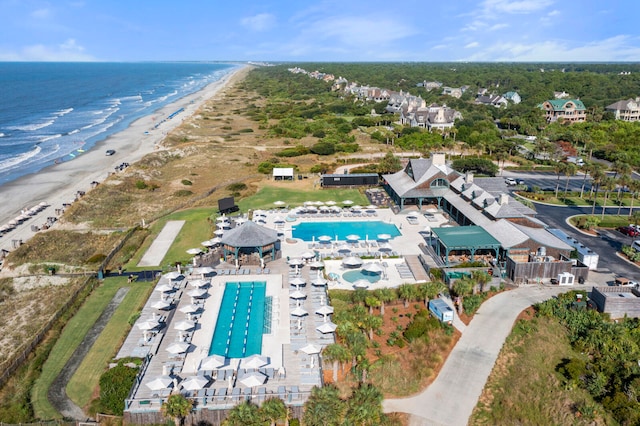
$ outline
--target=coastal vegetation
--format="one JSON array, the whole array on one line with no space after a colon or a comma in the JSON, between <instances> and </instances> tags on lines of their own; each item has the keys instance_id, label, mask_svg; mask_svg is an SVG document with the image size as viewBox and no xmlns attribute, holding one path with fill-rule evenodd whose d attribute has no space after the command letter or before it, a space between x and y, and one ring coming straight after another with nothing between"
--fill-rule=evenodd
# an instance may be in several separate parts
<instances>
[{"instance_id":1,"label":"coastal vegetation","mask_svg":"<svg viewBox=\"0 0 640 426\"><path fill-rule=\"evenodd\" d=\"M350 200L365 206L366 198L358 190L317 190L314 172L341 172L345 165L357 165L357 170L385 173L401 169L397 155L409 149L414 156L442 150L460 161L458 169L491 175L508 159L523 169L553 170L559 180L553 191L534 190L520 194L533 199L540 196L568 203L591 203L593 207L635 204L640 192L628 179L630 167L640 167L640 154L636 148L640 125L613 120L603 106L636 95L640 73L635 64L552 64L481 64L304 64L367 85L406 91L460 110L464 117L448 135L398 125L396 115L384 113L385 104L359 100L330 89L332 84L288 72L285 65L253 69L244 80L228 88L166 137L163 148L107 179L69 207L55 230L40 233L7 257L13 275L0 280L2 362L10 359L23 342L40 329L82 284L77 278L48 277L51 267L57 272L93 271L129 230L142 224L107 267L136 271L139 258L169 218L188 221L181 235L163 261L163 266L189 260L184 251L209 236L219 197L235 196L241 209L271 208L277 199L294 205L309 200ZM376 402L378 393L397 396L417 391L432 378L456 339L454 329L434 323L424 311L423 296L407 287L397 294L332 294L341 339L328 359L337 362L339 394L350 419L361 419L349 397L361 388ZM506 381L520 388L491 389L495 396L479 418L480 424L519 422L561 423L593 411L592 420L616 418L636 407L622 399L637 386L631 376L618 377L610 371L612 352L575 345L570 335L555 340L545 329L558 330L555 317L539 315L536 326L525 332L523 323L516 327L509 360L525 352L532 361L526 371L514 370ZM80 310L79 324L69 321L78 306L65 312L28 360L0 392L0 419L14 423L59 417L46 402L47 388L68 355L62 344L72 349L116 286L110 277L86 302L95 312ZM87 406L87 392L92 392L126 330L128 315L144 296L144 287L134 296L131 291L103 333L86 358L94 368L82 365L67 390L78 405ZM547 125L537 104L553 97L553 90L565 90L588 105L588 122L569 126L558 123ZM589 176L580 194L567 192L563 185L572 170L556 168L554 160L562 157L559 146L585 156ZM501 109L473 104L476 88L517 89L524 101ZM425 80L441 81L450 86L470 84L471 88L460 100L415 86ZM293 167L308 179L292 182L266 182L273 167ZM635 348L632 322L625 322L612 331L627 337L606 344ZM520 157L515 150L517 134L538 136L538 142L528 144L533 156ZM592 157L614 161L615 181L607 180L591 161ZM535 350L554 359L572 358L563 371L548 371ZM458 284L465 311L473 312L482 301ZM538 405L525 405L534 390L555 389L560 384L559 393L536 399ZM602 393L592 393L585 373L598 372L595 382L606 379ZM61 329L68 323L79 335L70 337ZM538 384L524 381L522 377L547 378ZM618 71L631 69L631 75L619 75ZM550 159L538 160L536 154L546 154ZM521 403L523 410L514 413L513 407ZM579 355L587 349L589 362ZM550 342L542 348L532 342ZM407 368L417 373L406 377ZM618 190L627 185L629 193Z\"/></svg>"}]
</instances>

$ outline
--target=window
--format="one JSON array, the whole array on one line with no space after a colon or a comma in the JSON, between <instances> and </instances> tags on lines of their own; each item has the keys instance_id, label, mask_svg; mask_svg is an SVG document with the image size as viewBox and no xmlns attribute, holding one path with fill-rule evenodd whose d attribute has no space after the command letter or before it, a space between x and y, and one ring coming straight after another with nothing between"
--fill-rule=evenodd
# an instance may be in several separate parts
<instances>
[{"instance_id":1,"label":"window","mask_svg":"<svg viewBox=\"0 0 640 426\"><path fill-rule=\"evenodd\" d=\"M441 178L439 178L430 183L430 187L435 188L446 188L449 186L449 182L445 179Z\"/></svg>"}]
</instances>

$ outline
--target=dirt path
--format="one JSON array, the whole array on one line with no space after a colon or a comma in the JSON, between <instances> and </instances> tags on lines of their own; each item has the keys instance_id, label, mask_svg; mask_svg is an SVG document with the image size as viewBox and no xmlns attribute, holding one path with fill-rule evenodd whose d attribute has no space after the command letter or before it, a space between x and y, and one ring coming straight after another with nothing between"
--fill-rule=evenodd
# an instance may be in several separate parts
<instances>
[{"instance_id":1,"label":"dirt path","mask_svg":"<svg viewBox=\"0 0 640 426\"><path fill-rule=\"evenodd\" d=\"M48 399L55 409L59 412L66 418L77 420L85 420L89 417L66 395L66 387L69 381L108 322L128 292L130 288L121 288L117 292L73 354L67 363L51 385L48 392Z\"/></svg>"}]
</instances>

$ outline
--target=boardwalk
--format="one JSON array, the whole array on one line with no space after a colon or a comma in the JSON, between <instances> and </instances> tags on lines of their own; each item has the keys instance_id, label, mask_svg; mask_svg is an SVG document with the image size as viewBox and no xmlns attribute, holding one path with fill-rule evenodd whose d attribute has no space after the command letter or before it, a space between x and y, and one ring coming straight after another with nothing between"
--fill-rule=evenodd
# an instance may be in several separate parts
<instances>
[{"instance_id":1,"label":"boardwalk","mask_svg":"<svg viewBox=\"0 0 640 426\"><path fill-rule=\"evenodd\" d=\"M153 242L147 251L143 256L137 266L141 267L150 266L160 266L160 263L170 248L175 239L186 221L182 220L180 221L168 221L165 225L160 233Z\"/></svg>"}]
</instances>

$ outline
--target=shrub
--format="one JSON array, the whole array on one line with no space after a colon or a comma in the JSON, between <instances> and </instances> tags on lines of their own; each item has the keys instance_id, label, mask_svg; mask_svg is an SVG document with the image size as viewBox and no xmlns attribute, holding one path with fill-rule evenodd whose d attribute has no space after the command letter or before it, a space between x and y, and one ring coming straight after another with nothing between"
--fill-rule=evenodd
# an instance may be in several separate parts
<instances>
[{"instance_id":1,"label":"shrub","mask_svg":"<svg viewBox=\"0 0 640 426\"><path fill-rule=\"evenodd\" d=\"M237 132L242 133L250 133L254 132L254 130L250 128L243 128L245 129L241 129Z\"/></svg>"},{"instance_id":2,"label":"shrub","mask_svg":"<svg viewBox=\"0 0 640 426\"><path fill-rule=\"evenodd\" d=\"M145 189L149 188L148 187L147 183L143 180L137 180L135 184L136 188L141 190Z\"/></svg>"},{"instance_id":3,"label":"shrub","mask_svg":"<svg viewBox=\"0 0 640 426\"><path fill-rule=\"evenodd\" d=\"M465 312L469 315L474 314L481 305L484 300L486 295L483 293L481 294L465 296L463 300L463 307Z\"/></svg>"},{"instance_id":4,"label":"shrub","mask_svg":"<svg viewBox=\"0 0 640 426\"><path fill-rule=\"evenodd\" d=\"M247 185L245 183L239 182L237 183L233 183L227 186L226 189L230 191L235 192L245 190L247 189Z\"/></svg>"},{"instance_id":5,"label":"shrub","mask_svg":"<svg viewBox=\"0 0 640 426\"><path fill-rule=\"evenodd\" d=\"M135 380L138 369L129 367L124 365L124 360L121 360L118 365L110 369L103 374L100 379L100 406L103 412L114 415L122 416L124 408L124 403Z\"/></svg>"},{"instance_id":6,"label":"shrub","mask_svg":"<svg viewBox=\"0 0 640 426\"><path fill-rule=\"evenodd\" d=\"M192 185L192 182L191 181L187 179L183 179L181 182L183 185L188 186Z\"/></svg>"},{"instance_id":7,"label":"shrub","mask_svg":"<svg viewBox=\"0 0 640 426\"><path fill-rule=\"evenodd\" d=\"M291 148L287 148L281 151L276 153L275 155L279 157L295 157L305 155L309 153L309 151L305 146L301 145L297 145L297 146Z\"/></svg>"},{"instance_id":8,"label":"shrub","mask_svg":"<svg viewBox=\"0 0 640 426\"><path fill-rule=\"evenodd\" d=\"M318 142L311 147L310 150L312 153L320 155L330 155L335 153L335 145L331 143L327 142Z\"/></svg>"},{"instance_id":9,"label":"shrub","mask_svg":"<svg viewBox=\"0 0 640 426\"><path fill-rule=\"evenodd\" d=\"M95 254L88 259L87 258L87 263L99 263L103 262L106 258L106 255L102 253L99 253Z\"/></svg>"},{"instance_id":10,"label":"shrub","mask_svg":"<svg viewBox=\"0 0 640 426\"><path fill-rule=\"evenodd\" d=\"M189 190L178 190L173 193L174 196L179 197L185 197L193 195L193 192Z\"/></svg>"}]
</instances>

